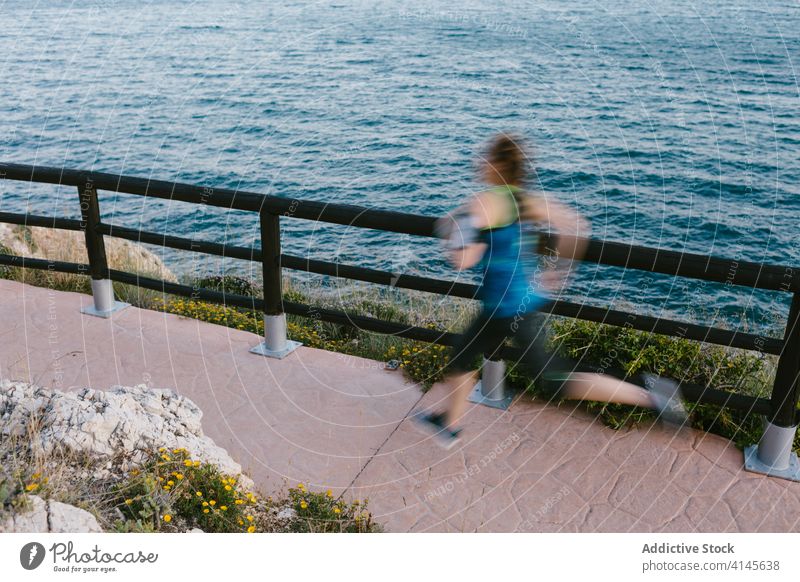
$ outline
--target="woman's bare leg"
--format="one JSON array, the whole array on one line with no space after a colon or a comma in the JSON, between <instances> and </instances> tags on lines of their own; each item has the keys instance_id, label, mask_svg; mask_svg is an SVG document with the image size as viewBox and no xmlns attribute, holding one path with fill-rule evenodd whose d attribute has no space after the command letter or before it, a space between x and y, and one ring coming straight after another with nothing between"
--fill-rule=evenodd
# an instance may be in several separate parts
<instances>
[{"instance_id":1,"label":"woman's bare leg","mask_svg":"<svg viewBox=\"0 0 800 582\"><path fill-rule=\"evenodd\" d=\"M648 391L640 387L610 376L592 373L573 373L565 385L563 393L565 399L587 400L614 403L625 404L650 408L654 406L652 397Z\"/></svg>"},{"instance_id":2,"label":"woman's bare leg","mask_svg":"<svg viewBox=\"0 0 800 582\"><path fill-rule=\"evenodd\" d=\"M448 428L455 428L463 415L466 407L467 399L470 391L474 386L477 380L477 373L474 371L470 371L453 375L445 381L449 396L446 420Z\"/></svg>"}]
</instances>

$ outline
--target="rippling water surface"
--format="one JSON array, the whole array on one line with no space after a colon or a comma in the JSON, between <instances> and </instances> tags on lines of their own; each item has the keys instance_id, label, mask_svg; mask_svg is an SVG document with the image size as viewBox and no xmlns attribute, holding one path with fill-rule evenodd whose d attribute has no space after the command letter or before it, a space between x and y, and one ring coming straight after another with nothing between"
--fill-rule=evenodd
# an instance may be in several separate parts
<instances>
[{"instance_id":1,"label":"rippling water surface","mask_svg":"<svg viewBox=\"0 0 800 582\"><path fill-rule=\"evenodd\" d=\"M800 264L797 236L800 193L797 57L800 53L800 9L795 2L710 1L590 2L422 2L356 2L326 3L129 1L0 2L0 160L77 167L428 214L440 214L476 188L472 162L483 141L497 130L518 130L533 142L542 186L588 215L597 238L773 263ZM771 324L785 313L786 298L732 287L697 284L585 264L566 298L600 305L637 303L643 311L684 319L718 317L735 326L743 313L758 323ZM429 240L286 220L283 238L285 251L405 272L454 275ZM139 197L105 194L101 201L104 216L117 224L250 245L258 240L256 216L174 203L143 204ZM71 189L4 183L0 192L0 209L75 216L77 194ZM166 258L179 272L201 269L187 253L169 253Z\"/></svg>"}]
</instances>

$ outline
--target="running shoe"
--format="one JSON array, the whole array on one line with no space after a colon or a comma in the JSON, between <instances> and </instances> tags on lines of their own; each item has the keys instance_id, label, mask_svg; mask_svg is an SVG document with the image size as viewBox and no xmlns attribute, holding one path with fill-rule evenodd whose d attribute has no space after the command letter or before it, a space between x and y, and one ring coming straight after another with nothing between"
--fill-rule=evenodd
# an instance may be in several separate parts
<instances>
[{"instance_id":1,"label":"running shoe","mask_svg":"<svg viewBox=\"0 0 800 582\"><path fill-rule=\"evenodd\" d=\"M461 429L452 430L447 427L444 413L426 412L423 411L414 415L412 418L417 424L435 436L437 443L445 449L448 450L457 444L460 440L460 435Z\"/></svg>"},{"instance_id":2,"label":"running shoe","mask_svg":"<svg viewBox=\"0 0 800 582\"><path fill-rule=\"evenodd\" d=\"M678 383L671 379L662 377L654 374L647 373L643 374L645 382L645 388L651 395L653 402L653 407L658 413L658 419L663 423L675 428L681 428L686 425L688 418L686 411L681 400L681 393Z\"/></svg>"}]
</instances>

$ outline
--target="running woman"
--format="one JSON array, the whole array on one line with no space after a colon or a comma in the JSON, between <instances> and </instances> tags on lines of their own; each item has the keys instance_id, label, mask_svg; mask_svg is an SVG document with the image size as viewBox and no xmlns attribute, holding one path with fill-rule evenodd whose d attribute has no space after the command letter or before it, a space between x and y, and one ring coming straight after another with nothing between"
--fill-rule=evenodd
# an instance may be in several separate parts
<instances>
[{"instance_id":1,"label":"running woman","mask_svg":"<svg viewBox=\"0 0 800 582\"><path fill-rule=\"evenodd\" d=\"M448 449L458 441L467 397L478 378L472 367L479 355L491 358L510 339L524 354L520 363L549 397L625 404L656 409L661 419L679 427L686 421L677 383L651 374L643 374L634 378L641 386L606 375L583 371L590 367L577 364L545 351L544 315L538 311L548 301L547 294L564 284L572 262L584 254L589 224L569 207L541 194L525 192L528 159L518 139L508 134L500 134L491 141L481 161L480 177L489 187L472 196L456 210L437 222L437 233L444 238L449 261L459 271L482 265L483 277L479 293L483 308L451 350L445 380L450 396L446 409L421 413L414 418L436 434L441 444ZM524 260L522 240L524 222L537 223L544 231L557 232L555 258L550 269L538 274L535 282Z\"/></svg>"}]
</instances>

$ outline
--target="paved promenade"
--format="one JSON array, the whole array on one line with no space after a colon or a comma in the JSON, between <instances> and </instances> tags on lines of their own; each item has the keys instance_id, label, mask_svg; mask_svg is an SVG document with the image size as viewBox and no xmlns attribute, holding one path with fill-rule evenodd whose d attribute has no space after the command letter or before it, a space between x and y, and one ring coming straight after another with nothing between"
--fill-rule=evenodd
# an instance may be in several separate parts
<instances>
[{"instance_id":1,"label":"paved promenade","mask_svg":"<svg viewBox=\"0 0 800 582\"><path fill-rule=\"evenodd\" d=\"M549 405L522 396L505 412L477 406L468 409L463 445L443 452L407 419L413 411L436 404L443 394L438 386L425 395L397 371L384 370L380 363L304 347L280 361L249 354L248 350L260 340L254 334L132 307L107 320L81 315L80 306L90 304L90 296L52 291L0 279L0 376L66 390L140 384L172 388L196 402L204 410L204 431L232 454L265 492L302 481L317 489L331 488L349 499L367 499L376 517L389 531L418 531L643 532L800 531L800 484L744 472L741 452L724 438L693 431L680 437L651 425L628 431L612 431L569 404Z\"/></svg>"}]
</instances>

